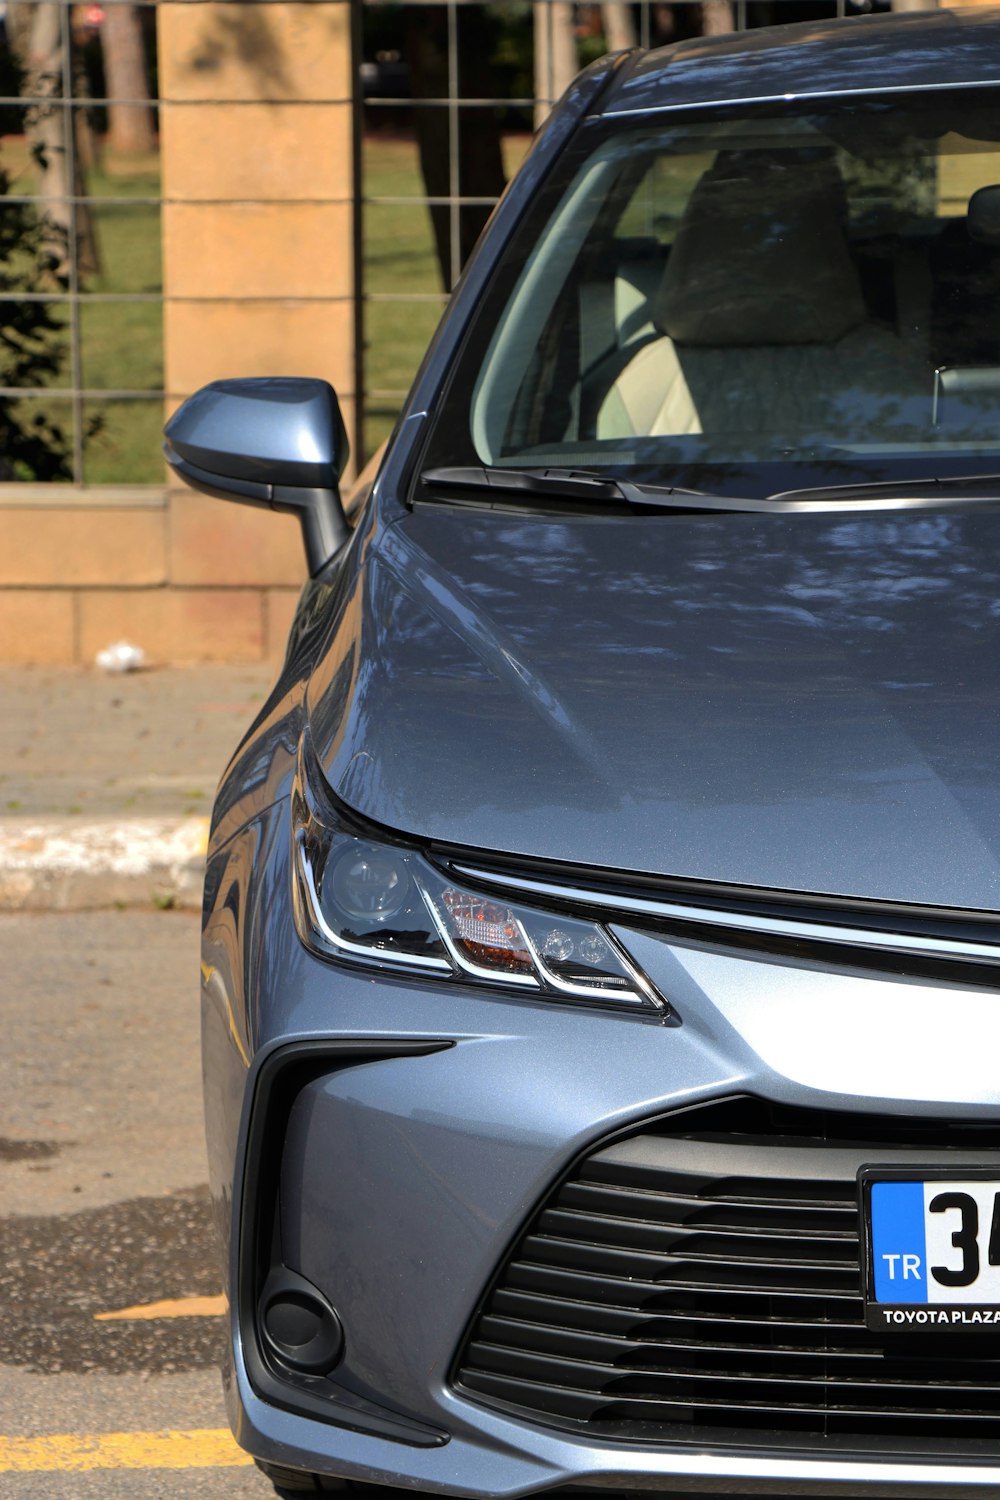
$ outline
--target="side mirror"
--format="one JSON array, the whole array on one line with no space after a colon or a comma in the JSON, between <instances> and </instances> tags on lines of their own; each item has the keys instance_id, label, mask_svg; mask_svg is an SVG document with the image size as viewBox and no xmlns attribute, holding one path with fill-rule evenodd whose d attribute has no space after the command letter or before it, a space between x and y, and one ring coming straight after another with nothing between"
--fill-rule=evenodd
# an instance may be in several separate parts
<instances>
[{"instance_id":1,"label":"side mirror","mask_svg":"<svg viewBox=\"0 0 1000 1500\"><path fill-rule=\"evenodd\" d=\"M350 534L340 497L339 481L349 455L349 445L336 394L328 383L315 378L273 378L226 379L208 384L183 403L164 428L164 454L172 469L196 490L227 500L299 515L310 574L315 575L343 545Z\"/></svg>"}]
</instances>

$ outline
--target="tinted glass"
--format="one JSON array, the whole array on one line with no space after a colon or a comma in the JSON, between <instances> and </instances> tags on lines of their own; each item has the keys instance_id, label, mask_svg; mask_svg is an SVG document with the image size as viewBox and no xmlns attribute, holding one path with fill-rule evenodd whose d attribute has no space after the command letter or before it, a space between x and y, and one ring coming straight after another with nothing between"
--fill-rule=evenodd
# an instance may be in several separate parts
<instances>
[{"instance_id":1,"label":"tinted glass","mask_svg":"<svg viewBox=\"0 0 1000 1500\"><path fill-rule=\"evenodd\" d=\"M978 90L832 106L808 113L791 109L588 126L512 244L473 331L431 443L431 461L518 466L574 465L730 493L759 494L807 485L969 473L1000 467L1000 99Z\"/></svg>"}]
</instances>

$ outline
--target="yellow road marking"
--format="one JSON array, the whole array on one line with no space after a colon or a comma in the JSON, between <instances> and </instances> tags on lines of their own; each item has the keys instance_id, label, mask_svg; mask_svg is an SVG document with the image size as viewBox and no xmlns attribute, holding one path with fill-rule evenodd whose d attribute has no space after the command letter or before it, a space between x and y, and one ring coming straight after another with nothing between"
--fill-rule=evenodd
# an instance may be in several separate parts
<instances>
[{"instance_id":1,"label":"yellow road marking","mask_svg":"<svg viewBox=\"0 0 1000 1500\"><path fill-rule=\"evenodd\" d=\"M200 1317L221 1316L226 1312L228 1304L225 1296L221 1294L217 1296L195 1296L179 1299L162 1301L94 1314L94 1321L137 1320L149 1320L196 1316Z\"/></svg>"},{"instance_id":2,"label":"yellow road marking","mask_svg":"<svg viewBox=\"0 0 1000 1500\"><path fill-rule=\"evenodd\" d=\"M57 1434L31 1438L0 1436L0 1472L77 1472L106 1469L179 1469L248 1466L254 1461L239 1447L227 1429L195 1429L137 1432L118 1432L95 1434Z\"/></svg>"}]
</instances>

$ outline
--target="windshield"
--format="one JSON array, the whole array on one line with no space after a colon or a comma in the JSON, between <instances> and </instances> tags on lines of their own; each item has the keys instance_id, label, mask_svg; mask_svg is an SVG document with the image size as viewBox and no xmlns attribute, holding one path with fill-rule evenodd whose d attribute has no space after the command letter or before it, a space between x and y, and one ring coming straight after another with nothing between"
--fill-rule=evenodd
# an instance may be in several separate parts
<instances>
[{"instance_id":1,"label":"windshield","mask_svg":"<svg viewBox=\"0 0 1000 1500\"><path fill-rule=\"evenodd\" d=\"M815 106L716 111L713 116L594 122L562 162L511 244L467 341L431 438L427 463L518 467L569 466L734 495L760 495L813 485L856 484L995 471L1000 461L1000 95L978 89Z\"/></svg>"}]
</instances>

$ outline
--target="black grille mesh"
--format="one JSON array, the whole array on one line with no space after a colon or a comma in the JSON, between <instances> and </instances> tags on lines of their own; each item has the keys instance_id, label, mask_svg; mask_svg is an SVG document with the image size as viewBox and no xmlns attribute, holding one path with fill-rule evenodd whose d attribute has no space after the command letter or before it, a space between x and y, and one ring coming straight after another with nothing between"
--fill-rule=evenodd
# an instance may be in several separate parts
<instances>
[{"instance_id":1,"label":"black grille mesh","mask_svg":"<svg viewBox=\"0 0 1000 1500\"><path fill-rule=\"evenodd\" d=\"M570 1427L583 1424L596 1435L670 1441L722 1439L724 1429L740 1442L794 1442L804 1437L889 1438L952 1450L957 1439L996 1439L1000 1414L1000 1368L991 1337L917 1339L871 1333L865 1328L860 1280L856 1171L861 1164L995 1164L1000 1178L1000 1130L997 1126L830 1116L737 1100L674 1116L655 1128L598 1151L577 1166L535 1217L505 1265L470 1333L458 1365L457 1384L474 1397Z\"/></svg>"}]
</instances>

